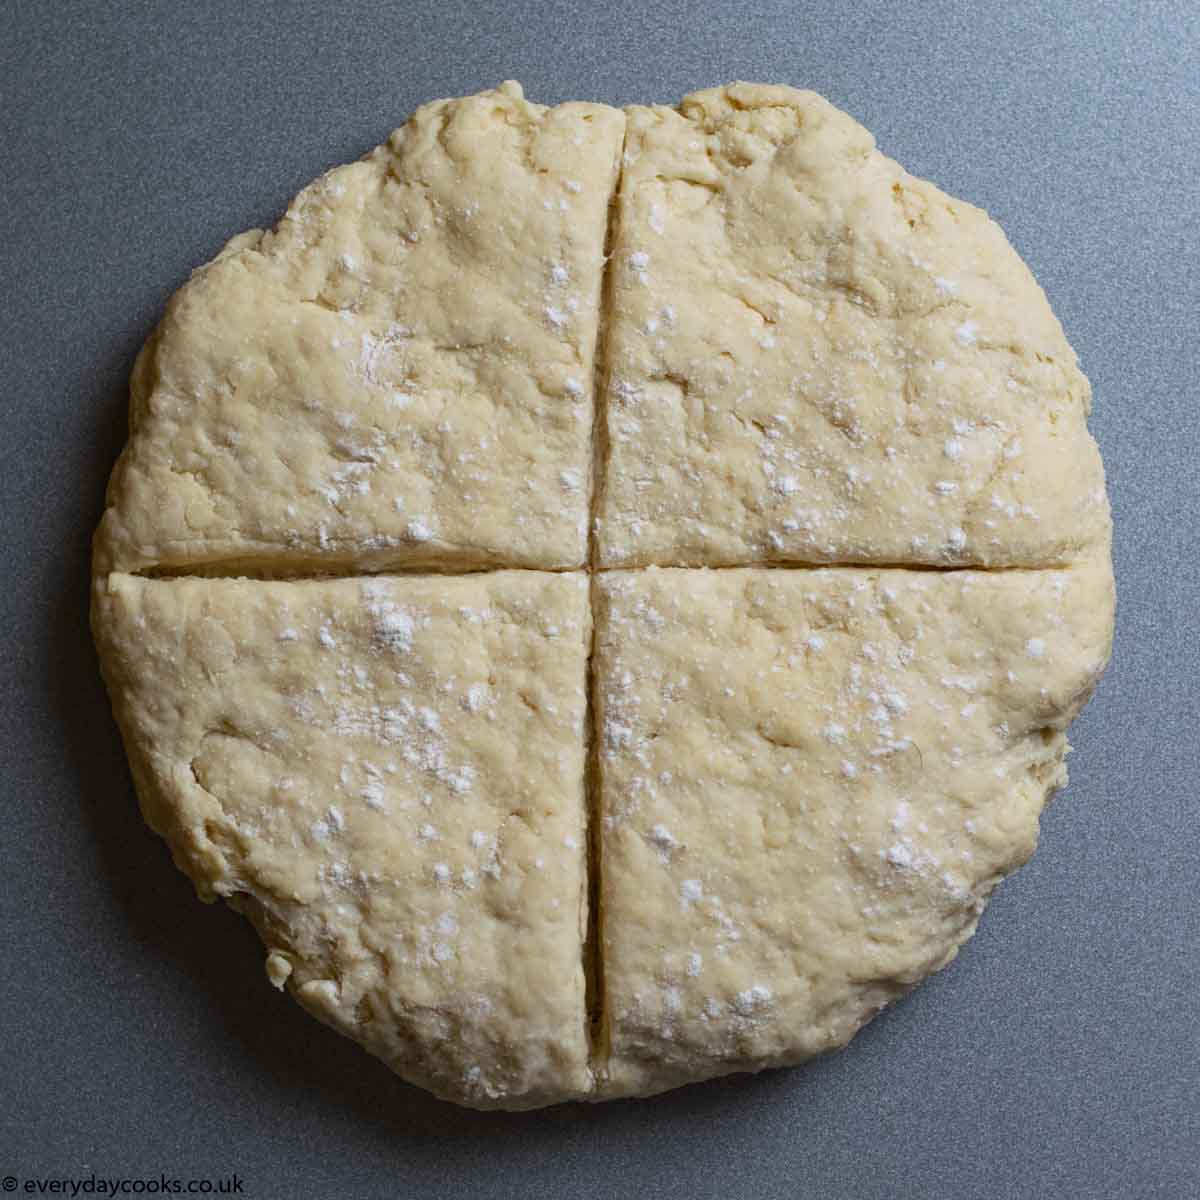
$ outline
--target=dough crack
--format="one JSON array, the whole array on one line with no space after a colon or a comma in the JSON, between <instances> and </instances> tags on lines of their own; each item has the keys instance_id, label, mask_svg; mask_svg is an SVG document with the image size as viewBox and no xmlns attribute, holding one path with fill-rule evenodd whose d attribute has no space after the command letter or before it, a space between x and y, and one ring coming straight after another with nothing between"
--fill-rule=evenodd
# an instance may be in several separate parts
<instances>
[{"instance_id":1,"label":"dough crack","mask_svg":"<svg viewBox=\"0 0 1200 1200\"><path fill-rule=\"evenodd\" d=\"M220 559L207 563L194 563L183 565L154 565L125 573L134 577L161 580L198 578L211 579L250 579L261 582L300 582L316 580L330 582L371 578L409 577L413 578L469 576L494 573L505 570L525 570L543 574L570 574L580 568L528 568L519 564L489 563L485 564L451 563L408 564L371 569L367 567L356 569L352 563L339 564L327 557L318 560Z\"/></svg>"},{"instance_id":2,"label":"dough crack","mask_svg":"<svg viewBox=\"0 0 1200 1200\"><path fill-rule=\"evenodd\" d=\"M586 827L586 871L587 919L583 951L583 962L585 981L585 1000L590 1068L595 1087L602 1087L607 1077L609 1043L603 946L602 869L602 789L600 755L602 732L600 725L598 694L599 682L596 670L600 623L598 613L600 598L596 573L589 576L589 602L592 618L592 632L586 664L585 690L587 709L585 732L587 739L584 776L584 800Z\"/></svg>"},{"instance_id":3,"label":"dough crack","mask_svg":"<svg viewBox=\"0 0 1200 1200\"><path fill-rule=\"evenodd\" d=\"M608 451L607 393L609 316L614 306L615 276L612 263L620 211L620 199L627 128L620 145L618 165L609 198L603 251L604 259L593 361L593 408L588 515L587 563L592 631L586 663L585 690L587 708L584 795L586 830L586 872L587 918L583 950L589 1065L596 1088L602 1086L607 1076L609 1046L604 975L601 869L602 807L599 752L600 738L595 667L598 639L598 602L597 575L600 559L598 520L606 482Z\"/></svg>"},{"instance_id":4,"label":"dough crack","mask_svg":"<svg viewBox=\"0 0 1200 1200\"><path fill-rule=\"evenodd\" d=\"M323 558L319 560L219 559L206 563L156 564L120 574L155 580L214 579L249 579L261 582L337 581L376 578L464 577L513 570L552 575L576 573L580 567L529 567L519 563L434 563L358 568ZM862 571L902 570L916 573L947 574L970 572L994 575L1040 571L1059 571L1080 565L1086 558L1029 564L986 564L970 563L946 565L877 561L736 561L700 564L683 561L648 561L622 566L596 563L589 554L589 561L581 570L590 575L647 570L652 567L714 571L749 570L812 571L831 569Z\"/></svg>"},{"instance_id":5,"label":"dough crack","mask_svg":"<svg viewBox=\"0 0 1200 1200\"><path fill-rule=\"evenodd\" d=\"M642 572L652 568L677 569L701 571L753 571L810 572L832 569L873 573L896 570L924 574L953 574L972 573L997 575L1063 571L1085 564L1087 559L1065 559L1061 561L1025 565L968 563L945 565L880 561L876 562L850 561L737 561L699 564L682 561L646 561L624 566L615 564L589 566L588 570L595 574Z\"/></svg>"}]
</instances>

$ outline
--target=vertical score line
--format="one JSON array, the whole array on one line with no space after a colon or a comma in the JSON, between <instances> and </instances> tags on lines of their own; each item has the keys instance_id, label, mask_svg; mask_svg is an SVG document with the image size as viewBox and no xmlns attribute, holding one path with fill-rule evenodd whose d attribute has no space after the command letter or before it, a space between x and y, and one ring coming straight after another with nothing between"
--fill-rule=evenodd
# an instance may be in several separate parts
<instances>
[{"instance_id":1,"label":"vertical score line","mask_svg":"<svg viewBox=\"0 0 1200 1200\"><path fill-rule=\"evenodd\" d=\"M592 427L587 530L587 563L590 611L592 620L591 639L585 670L587 712L584 784L584 798L587 826L586 853L587 879L586 884L587 920L583 951L583 966L585 982L585 1017L590 1067L595 1085L603 1083L609 1054L603 940L602 875L602 801L600 753L601 735L600 698L595 664L599 641L599 620L602 608L598 580L600 565L598 525L606 478L608 450L607 421L607 319L613 307L612 254L616 233L626 140L624 132L618 152L608 206L592 371Z\"/></svg>"}]
</instances>

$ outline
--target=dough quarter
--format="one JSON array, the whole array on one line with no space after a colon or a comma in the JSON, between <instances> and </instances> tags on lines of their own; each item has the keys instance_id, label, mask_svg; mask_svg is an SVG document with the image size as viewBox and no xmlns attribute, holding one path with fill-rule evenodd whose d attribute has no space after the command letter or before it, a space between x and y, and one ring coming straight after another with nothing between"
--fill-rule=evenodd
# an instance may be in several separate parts
<instances>
[{"instance_id":1,"label":"dough quarter","mask_svg":"<svg viewBox=\"0 0 1200 1200\"><path fill-rule=\"evenodd\" d=\"M428 104L364 160L331 171L299 194L276 230L241 234L177 293L137 363L131 385L131 439L115 471L97 544L97 565L107 570L176 569L273 574L483 566L582 567L586 557L593 369L606 216L624 122L623 114L597 105L537 106L512 86L485 95Z\"/></svg>"},{"instance_id":2,"label":"dough quarter","mask_svg":"<svg viewBox=\"0 0 1200 1200\"><path fill-rule=\"evenodd\" d=\"M1085 563L1063 571L947 572L831 568L808 571L653 569L602 575L594 674L600 738L607 1087L615 1094L652 1092L707 1075L792 1063L843 1044L876 1011L950 960L973 931L992 888L1032 854L1046 794L1064 783L1065 728L1089 695L1109 655L1113 597L1107 564Z\"/></svg>"},{"instance_id":3,"label":"dough quarter","mask_svg":"<svg viewBox=\"0 0 1200 1200\"><path fill-rule=\"evenodd\" d=\"M679 109L631 108L615 230L604 418L609 453L599 508L601 561L606 565L732 565L823 562L1009 566L1059 565L1108 544L1109 518L1099 454L1085 426L1091 391L1043 293L998 228L983 212L910 175L876 150L868 131L813 93L740 85L695 93Z\"/></svg>"},{"instance_id":4,"label":"dough quarter","mask_svg":"<svg viewBox=\"0 0 1200 1200\"><path fill-rule=\"evenodd\" d=\"M286 582L191 578L162 581L115 574L96 586L95 621L103 662L146 817L206 898L224 897L251 918L267 946L267 973L317 1017L359 1041L405 1076L438 1094L485 1106L529 1107L590 1092L582 946L586 928L584 768L585 668L591 626L582 575L506 571L470 576Z\"/></svg>"}]
</instances>

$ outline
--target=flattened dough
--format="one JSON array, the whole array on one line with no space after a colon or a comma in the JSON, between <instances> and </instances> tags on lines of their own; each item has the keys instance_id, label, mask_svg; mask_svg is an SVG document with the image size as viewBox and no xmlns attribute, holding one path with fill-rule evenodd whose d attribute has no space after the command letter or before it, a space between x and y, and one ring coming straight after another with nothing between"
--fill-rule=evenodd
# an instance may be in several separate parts
<instances>
[{"instance_id":1,"label":"flattened dough","mask_svg":"<svg viewBox=\"0 0 1200 1200\"><path fill-rule=\"evenodd\" d=\"M1107 543L1109 518L1099 455L1086 427L1090 390L1040 288L987 214L915 178L877 151L867 130L811 92L742 84L696 93L676 109L630 108L615 236L606 397L608 455L600 510L599 560L606 565L746 565L779 562L1024 566L1064 563Z\"/></svg>"},{"instance_id":2,"label":"flattened dough","mask_svg":"<svg viewBox=\"0 0 1200 1200\"><path fill-rule=\"evenodd\" d=\"M570 1098L590 1090L582 947L586 925L584 769L585 661L591 632L586 580L582 575L503 572L452 578L277 582L196 579L150 580L117 574L95 585L95 631L146 818L205 897L225 896L255 923L268 950L267 972L313 1014L359 1042L405 1077L447 1098L479 1107L524 1108Z\"/></svg>"},{"instance_id":3,"label":"flattened dough","mask_svg":"<svg viewBox=\"0 0 1200 1200\"><path fill-rule=\"evenodd\" d=\"M334 169L299 195L275 231L242 234L177 293L137 365L131 385L131 439L114 475L96 549L101 571L219 565L252 573L427 566L581 567L586 556L593 371L606 218L624 124L623 114L600 105L568 104L551 109L525 102L516 84L497 91L427 105L363 161Z\"/></svg>"},{"instance_id":4,"label":"flattened dough","mask_svg":"<svg viewBox=\"0 0 1200 1200\"><path fill-rule=\"evenodd\" d=\"M677 108L538 107L508 83L494 92L427 105L364 161L334 170L300 194L274 232L242 234L178 293L134 368L130 441L116 468L95 546L94 631L145 815L206 898L225 897L259 928L270 979L412 1081L462 1105L507 1108L648 1093L715 1075L795 1062L843 1043L881 1006L953 958L997 882L1032 853L1046 796L1065 781L1066 730L1107 662L1114 610L1102 464L1086 426L1090 390L1039 287L987 215L904 173L853 120L811 93L744 83L694 94Z\"/></svg>"},{"instance_id":5,"label":"flattened dough","mask_svg":"<svg viewBox=\"0 0 1200 1200\"><path fill-rule=\"evenodd\" d=\"M602 1085L608 1095L644 1094L707 1076L791 1063L840 1045L882 1006L949 961L972 932L992 887L1031 855L1047 792L1065 783L1066 727L1084 704L1108 658L1114 609L1107 561L1056 570L992 573L838 569L616 572L601 576L595 673L601 776L603 945L608 1061Z\"/></svg>"}]
</instances>

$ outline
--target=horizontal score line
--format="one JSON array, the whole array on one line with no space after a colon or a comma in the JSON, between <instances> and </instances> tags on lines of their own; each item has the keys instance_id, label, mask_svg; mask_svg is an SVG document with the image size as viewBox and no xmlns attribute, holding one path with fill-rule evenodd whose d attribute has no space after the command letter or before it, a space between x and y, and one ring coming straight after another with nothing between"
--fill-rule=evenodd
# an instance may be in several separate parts
<instances>
[{"instance_id":1,"label":"horizontal score line","mask_svg":"<svg viewBox=\"0 0 1200 1200\"><path fill-rule=\"evenodd\" d=\"M150 566L131 571L114 571L107 573L164 581L188 579L219 579L264 582L292 582L335 581L376 578L452 578L508 572L555 575L576 574L594 576L625 572L636 573L651 571L705 572L746 571L903 571L915 573L948 574L974 573L993 574L1067 570L1079 564L1071 561L1051 563L994 565L974 564L941 565L897 562L780 562L693 564L639 564L627 566L588 566L555 568L512 566L419 566L382 568L378 570L321 570L299 562L295 567L218 562L185 566Z\"/></svg>"}]
</instances>

